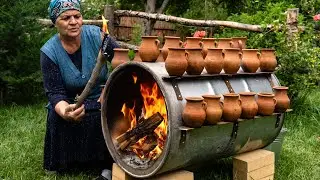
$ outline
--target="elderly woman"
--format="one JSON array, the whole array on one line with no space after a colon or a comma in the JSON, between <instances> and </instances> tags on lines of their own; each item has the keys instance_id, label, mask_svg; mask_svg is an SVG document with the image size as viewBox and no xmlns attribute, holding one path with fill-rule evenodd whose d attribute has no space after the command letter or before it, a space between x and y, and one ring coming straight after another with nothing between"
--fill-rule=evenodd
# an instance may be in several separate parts
<instances>
[{"instance_id":1,"label":"elderly woman","mask_svg":"<svg viewBox=\"0 0 320 180\"><path fill-rule=\"evenodd\" d=\"M107 77L107 69L104 67L96 84L82 106L75 110L74 100L76 95L81 93L90 77L96 62L96 59L102 43L103 33L99 27L95 26L83 25L79 0L51 0L48 10L51 20L59 32L46 42L41 49L41 54L40 58L45 90L49 103L47 107L48 111L46 132L44 150L44 169L51 171L62 171L75 168L108 168L110 169L113 161L108 151L103 137L101 125L100 110L101 105L97 101L100 95L101 91L100 85L105 84ZM109 62L113 56L113 48L119 47L111 38L105 52L112 55L108 58Z\"/></svg>"}]
</instances>

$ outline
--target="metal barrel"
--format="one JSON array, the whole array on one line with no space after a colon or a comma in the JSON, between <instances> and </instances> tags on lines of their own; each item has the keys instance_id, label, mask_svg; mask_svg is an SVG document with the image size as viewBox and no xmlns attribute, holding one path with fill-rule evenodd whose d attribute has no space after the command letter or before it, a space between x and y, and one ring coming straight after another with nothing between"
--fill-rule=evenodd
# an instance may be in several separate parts
<instances>
[{"instance_id":1,"label":"metal barrel","mask_svg":"<svg viewBox=\"0 0 320 180\"><path fill-rule=\"evenodd\" d=\"M114 160L125 172L134 177L139 178L145 178L165 172L205 162L235 155L240 153L262 148L273 142L279 133L283 124L283 114L275 114L248 120L240 120L234 123L221 123L217 125L203 126L200 128L187 128L183 126L182 117L182 112L186 102L183 97L192 96L200 96L204 94L221 94L228 93L232 91L236 93L247 91L256 92L272 92L272 87L280 84L274 74L270 73L257 73L253 74L245 73L239 73L235 75L208 75L176 77L169 77L165 69L165 63L153 63L129 62L118 67L112 72L106 84L104 95L105 100L102 104L102 124L103 132L107 146ZM168 119L168 130L167 139L163 151L158 159L153 162L146 162L138 165L134 160L135 159L124 161L124 158L114 146L110 133L110 129L116 116L116 112L120 111L121 105L130 95L133 90L128 79L131 79L131 75L137 72L141 72L144 76L148 76L156 81L165 99Z\"/></svg>"}]
</instances>

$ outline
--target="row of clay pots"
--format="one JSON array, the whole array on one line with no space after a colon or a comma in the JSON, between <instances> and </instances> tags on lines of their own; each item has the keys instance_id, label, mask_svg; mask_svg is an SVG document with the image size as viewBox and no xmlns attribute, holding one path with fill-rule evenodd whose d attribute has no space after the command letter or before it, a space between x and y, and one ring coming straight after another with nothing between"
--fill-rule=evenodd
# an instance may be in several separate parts
<instances>
[{"instance_id":1,"label":"row of clay pots","mask_svg":"<svg viewBox=\"0 0 320 180\"><path fill-rule=\"evenodd\" d=\"M170 76L182 76L186 72L190 75L200 75L205 67L208 74L219 74L223 69L225 73L230 74L236 74L241 66L245 73L246 72L252 73L256 72L259 67L262 72L270 72L274 71L277 65L277 61L273 49L261 49L259 53L257 49L243 49L241 53L238 49L234 48L224 49L212 48L214 49L209 48L208 53L205 59L203 59L202 54L202 50L199 48L169 48L169 53L166 61L165 62L165 67L167 71ZM130 61L128 55L129 49L114 48L114 57L111 63L113 69L119 65L126 62ZM140 57L138 54L136 57ZM138 61L136 58L134 61Z\"/></svg>"},{"instance_id":2,"label":"row of clay pots","mask_svg":"<svg viewBox=\"0 0 320 180\"><path fill-rule=\"evenodd\" d=\"M222 38L210 38L190 37L186 37L185 46L183 46L183 42L181 41L179 37L169 36L165 36L165 43L163 47L161 52L163 56L163 60L165 61L168 55L169 48L176 48L180 47L191 48L202 48L203 56L205 58L208 52L208 48L218 48L222 49L227 48L234 48L245 49L246 45L247 37L242 37Z\"/></svg>"},{"instance_id":3,"label":"row of clay pots","mask_svg":"<svg viewBox=\"0 0 320 180\"><path fill-rule=\"evenodd\" d=\"M255 99L256 93L252 92L243 92L238 94L234 93L223 94L225 100L220 101L221 96L217 95L204 95L201 97L187 97L185 98L187 102L185 107L183 111L182 118L185 125L189 127L201 127L205 121L209 124L216 124L222 120L228 122L235 122L238 118L248 119L252 119L258 114L263 116L267 116L271 115L275 112L282 113L286 111L289 107L290 103L290 99L287 95L288 88L280 86L278 87L274 87L275 94L271 93L258 93L257 99Z\"/></svg>"},{"instance_id":4,"label":"row of clay pots","mask_svg":"<svg viewBox=\"0 0 320 180\"><path fill-rule=\"evenodd\" d=\"M246 47L246 45L247 37L242 37L222 38L209 38L191 37L186 37L186 43L185 48L197 48L201 47L203 52L203 57L205 58L208 52L208 49L211 48L217 48L221 49L230 48L234 48L245 49Z\"/></svg>"},{"instance_id":5,"label":"row of clay pots","mask_svg":"<svg viewBox=\"0 0 320 180\"><path fill-rule=\"evenodd\" d=\"M242 53L238 48L221 49L215 48L208 48L208 54L204 60L202 54L203 53L201 48L169 48L168 56L165 62L165 67L167 71L170 76L182 76L186 72L190 75L200 75L205 67L207 73L212 74L219 74L223 69L225 73L229 74L233 74L237 73L241 66L244 72L255 73L259 67L262 72L273 72L277 66L277 62L275 54L273 49L262 49L259 53L257 49L242 49Z\"/></svg>"},{"instance_id":6,"label":"row of clay pots","mask_svg":"<svg viewBox=\"0 0 320 180\"><path fill-rule=\"evenodd\" d=\"M142 40L141 44L139 48L139 57L135 60L146 62L156 62L161 52L161 60L165 61L168 55L169 48L176 48L183 47L183 43L180 39L180 37L169 36L165 36L165 42L160 53L160 42L157 36L142 36ZM247 40L247 37L221 38L210 38L190 37L186 37L186 42L185 48L201 48L203 52L202 53L203 57L205 58L207 54L207 48L238 48L243 49L247 46L245 44Z\"/></svg>"}]
</instances>

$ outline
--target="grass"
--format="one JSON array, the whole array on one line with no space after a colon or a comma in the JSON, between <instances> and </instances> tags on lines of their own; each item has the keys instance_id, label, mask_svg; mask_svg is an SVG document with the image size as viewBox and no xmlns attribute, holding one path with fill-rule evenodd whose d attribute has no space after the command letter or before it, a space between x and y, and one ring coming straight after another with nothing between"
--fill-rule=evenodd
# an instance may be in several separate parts
<instances>
[{"instance_id":1,"label":"grass","mask_svg":"<svg viewBox=\"0 0 320 180\"><path fill-rule=\"evenodd\" d=\"M98 175L91 172L75 172L71 174L57 175L45 173L42 168L43 152L43 144L45 129L46 113L44 107L44 102L38 105L26 106L20 106L0 107L0 179L91 179ZM286 116L285 126L288 130L284 142L280 160L276 167L276 179L283 180L313 180L320 179L320 92L319 90L306 96L305 101L301 102L299 106L293 107L297 109ZM231 174L232 174L230 161L226 161L215 167L203 169L195 172L195 179L232 179Z\"/></svg>"}]
</instances>

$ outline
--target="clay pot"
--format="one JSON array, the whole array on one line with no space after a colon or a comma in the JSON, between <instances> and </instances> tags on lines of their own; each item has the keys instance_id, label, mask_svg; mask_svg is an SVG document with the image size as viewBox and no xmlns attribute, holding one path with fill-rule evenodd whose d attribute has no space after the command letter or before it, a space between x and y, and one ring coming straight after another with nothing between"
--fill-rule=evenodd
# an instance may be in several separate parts
<instances>
[{"instance_id":1,"label":"clay pot","mask_svg":"<svg viewBox=\"0 0 320 180\"><path fill-rule=\"evenodd\" d=\"M275 108L275 112L282 113L286 111L289 108L290 104L290 100L287 94L288 90L288 87L280 86L275 86L277 87L273 87L275 94L275 98L277 102Z\"/></svg>"},{"instance_id":2,"label":"clay pot","mask_svg":"<svg viewBox=\"0 0 320 180\"><path fill-rule=\"evenodd\" d=\"M157 59L160 53L159 47L160 43L160 42L157 38L159 37L155 36L142 36L142 41L139 50L140 57L143 62L155 62Z\"/></svg>"},{"instance_id":3,"label":"clay pot","mask_svg":"<svg viewBox=\"0 0 320 180\"><path fill-rule=\"evenodd\" d=\"M200 75L202 72L204 68L204 61L202 53L202 49L200 48L186 48L186 58L188 62L188 66L186 72L190 75Z\"/></svg>"},{"instance_id":4,"label":"clay pot","mask_svg":"<svg viewBox=\"0 0 320 180\"><path fill-rule=\"evenodd\" d=\"M204 58L205 68L207 72L207 73L212 74L219 74L223 68L223 64L224 58L223 59L224 53L221 51L224 49L213 48L209 48L208 51L208 53L205 59Z\"/></svg>"},{"instance_id":5,"label":"clay pot","mask_svg":"<svg viewBox=\"0 0 320 180\"><path fill-rule=\"evenodd\" d=\"M165 36L165 43L163 47L162 48L161 54L162 54L164 61L165 61L168 55L169 49L167 48L178 48L182 46L182 40L181 42L180 37L169 36Z\"/></svg>"},{"instance_id":6,"label":"clay pot","mask_svg":"<svg viewBox=\"0 0 320 180\"><path fill-rule=\"evenodd\" d=\"M215 43L216 38L204 38L202 39L203 45L203 50L202 48L203 54L203 58L204 58L206 57L208 52L208 48L216 48L216 41Z\"/></svg>"},{"instance_id":7,"label":"clay pot","mask_svg":"<svg viewBox=\"0 0 320 180\"><path fill-rule=\"evenodd\" d=\"M223 49L227 48L231 48L232 39L230 38L218 38L217 41L217 48L222 48Z\"/></svg>"},{"instance_id":8,"label":"clay pot","mask_svg":"<svg viewBox=\"0 0 320 180\"><path fill-rule=\"evenodd\" d=\"M232 37L231 47L233 48L237 48L244 49L246 48L246 45L247 37Z\"/></svg>"},{"instance_id":9,"label":"clay pot","mask_svg":"<svg viewBox=\"0 0 320 180\"><path fill-rule=\"evenodd\" d=\"M275 54L275 50L273 49L261 49L260 52L261 53L260 60L260 70L263 72L273 72L275 69L277 65L277 62Z\"/></svg>"},{"instance_id":10,"label":"clay pot","mask_svg":"<svg viewBox=\"0 0 320 180\"><path fill-rule=\"evenodd\" d=\"M165 67L167 71L170 76L182 76L187 69L188 65L185 54L185 49L183 48L169 48L169 51L168 56L165 62Z\"/></svg>"},{"instance_id":11,"label":"clay pot","mask_svg":"<svg viewBox=\"0 0 320 180\"><path fill-rule=\"evenodd\" d=\"M242 110L241 107L241 101L239 98L239 94L232 93L228 93L223 95L224 96L223 105L223 113L222 117L224 121L233 122L235 122L240 118Z\"/></svg>"},{"instance_id":12,"label":"clay pot","mask_svg":"<svg viewBox=\"0 0 320 180\"><path fill-rule=\"evenodd\" d=\"M241 60L242 58L242 54L238 48L228 48L223 50L224 55L223 68L225 73L228 74L233 74L237 73L240 67Z\"/></svg>"},{"instance_id":13,"label":"clay pot","mask_svg":"<svg viewBox=\"0 0 320 180\"><path fill-rule=\"evenodd\" d=\"M223 110L223 106L221 101L220 100L221 96L217 95L203 95L204 100L207 104L206 115L206 120L208 124L216 124L220 121L221 121L222 114Z\"/></svg>"},{"instance_id":14,"label":"clay pot","mask_svg":"<svg viewBox=\"0 0 320 180\"><path fill-rule=\"evenodd\" d=\"M201 38L199 37L186 37L186 43L185 48L201 48L203 47L203 43L201 42Z\"/></svg>"},{"instance_id":15,"label":"clay pot","mask_svg":"<svg viewBox=\"0 0 320 180\"><path fill-rule=\"evenodd\" d=\"M255 73L260 66L260 54L258 53L258 49L242 49L242 57L241 66L244 72Z\"/></svg>"},{"instance_id":16,"label":"clay pot","mask_svg":"<svg viewBox=\"0 0 320 180\"><path fill-rule=\"evenodd\" d=\"M112 69L114 69L121 64L131 61L130 60L128 55L129 49L114 48L114 56L111 62Z\"/></svg>"},{"instance_id":17,"label":"clay pot","mask_svg":"<svg viewBox=\"0 0 320 180\"><path fill-rule=\"evenodd\" d=\"M274 99L274 94L270 93L258 93L257 103L258 105L258 114L265 116L267 116L272 115L275 109L275 106L277 102L275 98Z\"/></svg>"},{"instance_id":18,"label":"clay pot","mask_svg":"<svg viewBox=\"0 0 320 180\"><path fill-rule=\"evenodd\" d=\"M241 118L248 119L253 119L257 114L258 110L258 106L255 100L255 97L256 93L252 92L242 92L238 94L240 94L241 104L242 111L241 116Z\"/></svg>"},{"instance_id":19,"label":"clay pot","mask_svg":"<svg viewBox=\"0 0 320 180\"><path fill-rule=\"evenodd\" d=\"M197 128L202 126L206 118L206 103L204 102L202 97L185 97L186 101L187 101L182 114L183 121L186 126L190 127Z\"/></svg>"},{"instance_id":20,"label":"clay pot","mask_svg":"<svg viewBox=\"0 0 320 180\"><path fill-rule=\"evenodd\" d=\"M134 50L135 54L135 56L133 60L133 61L138 62L142 62L142 61L139 54L139 50Z\"/></svg>"}]
</instances>

